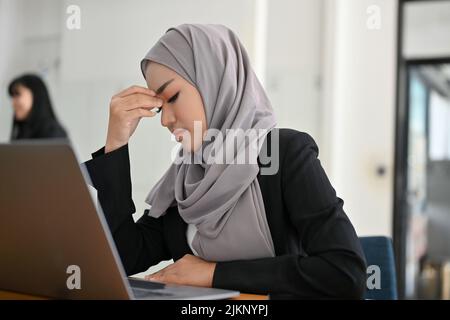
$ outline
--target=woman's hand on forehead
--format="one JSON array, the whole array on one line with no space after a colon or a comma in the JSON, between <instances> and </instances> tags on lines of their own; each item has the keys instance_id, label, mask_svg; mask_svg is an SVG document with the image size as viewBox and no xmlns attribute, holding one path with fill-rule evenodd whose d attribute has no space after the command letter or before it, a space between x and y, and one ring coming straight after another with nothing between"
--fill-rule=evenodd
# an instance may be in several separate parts
<instances>
[{"instance_id":1,"label":"woman's hand on forehead","mask_svg":"<svg viewBox=\"0 0 450 320\"><path fill-rule=\"evenodd\" d=\"M110 107L110 111L107 138L105 146L105 153L109 152L119 148L127 143L137 127L140 120L144 117L152 117L156 115L156 112L152 111L152 109L161 107L163 103L163 100L157 97L154 91L141 86L134 85L116 94L111 98Z\"/></svg>"}]
</instances>

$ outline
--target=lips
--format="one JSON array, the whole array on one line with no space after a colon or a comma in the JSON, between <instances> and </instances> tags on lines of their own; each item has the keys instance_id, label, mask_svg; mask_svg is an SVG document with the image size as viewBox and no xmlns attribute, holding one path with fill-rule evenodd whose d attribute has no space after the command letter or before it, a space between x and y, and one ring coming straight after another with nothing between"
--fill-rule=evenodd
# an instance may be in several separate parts
<instances>
[{"instance_id":1,"label":"lips","mask_svg":"<svg viewBox=\"0 0 450 320\"><path fill-rule=\"evenodd\" d=\"M183 140L183 136L187 131L186 129L178 128L174 130L173 129L172 133L175 137L177 142L181 142Z\"/></svg>"}]
</instances>

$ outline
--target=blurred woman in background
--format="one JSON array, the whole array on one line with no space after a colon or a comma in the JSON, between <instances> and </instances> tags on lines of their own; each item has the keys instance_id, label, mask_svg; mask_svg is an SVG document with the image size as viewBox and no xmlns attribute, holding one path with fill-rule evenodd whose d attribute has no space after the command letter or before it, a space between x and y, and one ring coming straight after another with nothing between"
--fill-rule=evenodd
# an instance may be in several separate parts
<instances>
[{"instance_id":1,"label":"blurred woman in background","mask_svg":"<svg viewBox=\"0 0 450 320\"><path fill-rule=\"evenodd\" d=\"M12 99L12 104L14 111L14 117L11 135L11 140L26 139L65 138L67 138L67 132L59 122L53 110L48 91L46 86L43 81L39 76L31 74L25 74L12 80L8 87L8 91L9 95Z\"/></svg>"}]
</instances>

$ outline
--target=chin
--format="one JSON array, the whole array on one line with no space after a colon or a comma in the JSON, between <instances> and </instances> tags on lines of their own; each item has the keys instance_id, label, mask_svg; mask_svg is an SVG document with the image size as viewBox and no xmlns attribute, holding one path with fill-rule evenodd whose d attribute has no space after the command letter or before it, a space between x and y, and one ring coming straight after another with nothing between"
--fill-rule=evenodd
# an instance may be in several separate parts
<instances>
[{"instance_id":1,"label":"chin","mask_svg":"<svg viewBox=\"0 0 450 320\"><path fill-rule=\"evenodd\" d=\"M200 149L201 145L197 146L194 146L188 143L184 144L183 142L182 145L184 152L186 152L190 153L198 151Z\"/></svg>"},{"instance_id":2,"label":"chin","mask_svg":"<svg viewBox=\"0 0 450 320\"><path fill-rule=\"evenodd\" d=\"M181 142L184 152L188 152L190 153L198 151L202 146L202 144L203 140L197 141L190 141L192 140L188 137L190 136L184 136L184 138Z\"/></svg>"},{"instance_id":3,"label":"chin","mask_svg":"<svg viewBox=\"0 0 450 320\"><path fill-rule=\"evenodd\" d=\"M26 117L23 115L15 115L15 119L18 121L23 121Z\"/></svg>"}]
</instances>

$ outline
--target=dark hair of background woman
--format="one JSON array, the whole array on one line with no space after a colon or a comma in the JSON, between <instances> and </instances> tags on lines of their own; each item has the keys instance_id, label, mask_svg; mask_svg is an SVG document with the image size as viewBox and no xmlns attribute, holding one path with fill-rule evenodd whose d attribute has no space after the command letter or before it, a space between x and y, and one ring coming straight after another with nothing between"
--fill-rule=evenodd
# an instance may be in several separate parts
<instances>
[{"instance_id":1,"label":"dark hair of background woman","mask_svg":"<svg viewBox=\"0 0 450 320\"><path fill-rule=\"evenodd\" d=\"M17 120L15 116L14 117L11 135L11 140L24 139L62 138L67 138L66 130L63 127L59 122L53 110L47 87L43 81L39 76L32 74L25 74L12 80L8 87L8 92L10 97L13 97L18 94L18 86L22 85L27 88L32 92L33 98L32 107L29 114L25 120Z\"/></svg>"}]
</instances>

